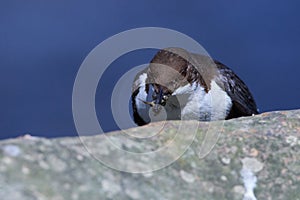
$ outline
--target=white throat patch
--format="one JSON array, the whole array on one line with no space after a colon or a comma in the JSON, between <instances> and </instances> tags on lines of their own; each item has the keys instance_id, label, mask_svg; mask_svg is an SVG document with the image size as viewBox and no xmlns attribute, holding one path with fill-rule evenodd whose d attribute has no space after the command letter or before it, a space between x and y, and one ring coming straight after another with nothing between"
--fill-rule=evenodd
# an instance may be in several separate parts
<instances>
[{"instance_id":1,"label":"white throat patch","mask_svg":"<svg viewBox=\"0 0 300 200\"><path fill-rule=\"evenodd\" d=\"M191 84L193 85L188 84L175 90L172 95L177 95L188 94L189 96L186 103L182 108L182 119L188 119L186 120L192 119L204 121L219 120L225 119L231 109L232 103L230 98L224 90L218 86L214 80L211 83L211 89L207 94L203 87L196 83Z\"/></svg>"},{"instance_id":2,"label":"white throat patch","mask_svg":"<svg viewBox=\"0 0 300 200\"><path fill-rule=\"evenodd\" d=\"M202 121L221 120L225 119L229 112L232 106L232 102L230 98L227 94L222 88L218 86L214 80L211 81L211 88L207 94L202 86L197 83L188 84L175 90L172 94L172 96L176 96L180 103L180 108L171 106L173 105L168 105L168 100L165 108L168 113L177 113L171 118L176 119L176 115L180 120L180 116L177 115L179 109L181 109L181 119L188 120L198 120ZM136 104L138 113L146 123L150 122L149 112L150 106L140 100L149 101L150 95L147 94L145 90L145 85L147 77L146 73L140 75L140 76L136 83L139 87L139 91L135 99ZM174 109L178 109L175 112Z\"/></svg>"}]
</instances>

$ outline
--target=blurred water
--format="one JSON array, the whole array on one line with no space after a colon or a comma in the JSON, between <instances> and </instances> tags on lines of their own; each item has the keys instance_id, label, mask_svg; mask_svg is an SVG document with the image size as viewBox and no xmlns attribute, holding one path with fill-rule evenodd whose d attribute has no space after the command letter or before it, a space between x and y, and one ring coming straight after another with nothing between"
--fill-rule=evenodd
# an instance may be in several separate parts
<instances>
[{"instance_id":1,"label":"blurred water","mask_svg":"<svg viewBox=\"0 0 300 200\"><path fill-rule=\"evenodd\" d=\"M70 136L76 135L72 117L71 99L73 83L78 69L85 57L94 47L107 38L119 32L132 28L148 26L156 26L174 29L182 32L192 37L205 47L212 56L229 66L247 83L253 94L261 111L283 109L299 108L300 88L298 82L300 57L298 55L300 27L297 26L300 16L298 9L300 1L273 1L263 2L256 0L249 2L231 2L218 0L213 2L195 0L187 2L162 1L158 3L134 0L130 1L114 0L103 3L99 1L65 1L12 0L0 2L0 90L1 94L0 103L0 139L18 136L27 133L47 137ZM148 50L125 55L113 63L98 89L104 93L96 95L98 116L106 131L117 130L109 110L111 89L116 80L131 67L150 61L155 51Z\"/></svg>"}]
</instances>

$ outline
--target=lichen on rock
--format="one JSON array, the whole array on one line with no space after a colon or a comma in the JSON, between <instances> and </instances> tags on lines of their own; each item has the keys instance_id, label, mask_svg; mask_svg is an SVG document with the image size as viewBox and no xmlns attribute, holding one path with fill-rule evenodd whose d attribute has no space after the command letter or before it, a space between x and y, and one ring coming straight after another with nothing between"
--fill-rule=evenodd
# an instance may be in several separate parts
<instances>
[{"instance_id":1,"label":"lichen on rock","mask_svg":"<svg viewBox=\"0 0 300 200\"><path fill-rule=\"evenodd\" d=\"M53 139L37 138L33 139L19 138L0 141L0 199L12 200L48 199L164 199L241 199L248 195L253 196L257 199L297 199L300 195L300 109L292 111L280 111L265 113L256 116L246 117L224 121L221 131L217 138L216 143L206 156L200 159L197 150L207 136L206 131L212 123L189 121L191 127L198 125L197 134L195 140L187 150L172 163L161 169L142 173L129 173L116 170L105 165L89 153L98 151L99 155L114 158L111 152L111 147L102 145L105 136L115 141L122 132L117 131L103 135L92 136L81 138L59 138ZM172 139L160 135L150 141L139 139L138 143L134 143L118 141L122 150L131 151L138 154L144 151L155 152L160 145L168 144ZM142 131L143 135L156 129L164 122L158 122L146 126L129 129L125 132L135 134ZM167 123L169 133L173 134L180 125L181 121L171 121ZM141 159L129 164L138 168L147 167L149 160ZM91 152L83 145L83 141L94 147ZM120 163L127 162L126 158L118 158ZM167 153L166 158L174 156ZM187 131L180 134L188 134Z\"/></svg>"}]
</instances>

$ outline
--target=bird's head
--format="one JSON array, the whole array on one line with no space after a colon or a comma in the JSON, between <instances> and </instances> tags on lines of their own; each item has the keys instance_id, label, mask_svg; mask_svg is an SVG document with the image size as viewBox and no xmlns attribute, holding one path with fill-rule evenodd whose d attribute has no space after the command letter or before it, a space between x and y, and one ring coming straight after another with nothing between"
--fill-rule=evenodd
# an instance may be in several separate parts
<instances>
[{"instance_id":1,"label":"bird's head","mask_svg":"<svg viewBox=\"0 0 300 200\"><path fill-rule=\"evenodd\" d=\"M152 60L147 71L147 85L153 88L152 101L146 102L145 100L144 103L150 105L153 109L154 112L159 112L161 106L165 106L168 100L177 89L189 83L187 79L187 73L189 66L188 58L188 54L185 50L176 48L176 49L171 48L165 49L159 51Z\"/></svg>"}]
</instances>

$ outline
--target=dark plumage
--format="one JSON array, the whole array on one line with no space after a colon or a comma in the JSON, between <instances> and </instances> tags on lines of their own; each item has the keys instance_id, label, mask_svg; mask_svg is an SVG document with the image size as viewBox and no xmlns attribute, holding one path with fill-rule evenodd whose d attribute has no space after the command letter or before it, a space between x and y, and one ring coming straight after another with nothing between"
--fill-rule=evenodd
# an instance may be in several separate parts
<instances>
[{"instance_id":1,"label":"dark plumage","mask_svg":"<svg viewBox=\"0 0 300 200\"><path fill-rule=\"evenodd\" d=\"M133 85L132 98L132 104L134 121L139 125L143 125L150 122L146 115L152 105L154 109L158 109L154 105L164 106L167 111L168 119L181 119L181 115L193 116L185 119L210 120L229 119L244 116L249 116L254 114L258 114L256 104L253 97L245 83L229 68L220 62L213 60L207 56L190 53L183 49L177 48L168 48L159 51L151 61L148 67L137 75ZM225 94L224 101L224 108L207 100L209 95L215 95L211 97L218 99ZM179 94L186 97L186 103L180 106L170 100ZM181 110L179 115L177 111L173 113L174 109ZM148 103L147 99L151 101Z\"/></svg>"},{"instance_id":2,"label":"dark plumage","mask_svg":"<svg viewBox=\"0 0 300 200\"><path fill-rule=\"evenodd\" d=\"M230 97L233 103L232 107L230 111L230 112L226 118L227 119L235 118L243 116L250 116L254 114L258 114L258 110L254 99L248 88L244 82L229 68L223 64L218 61L213 61L215 62L220 73L223 76L224 80L223 82L225 91Z\"/></svg>"}]
</instances>

